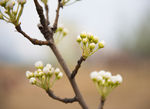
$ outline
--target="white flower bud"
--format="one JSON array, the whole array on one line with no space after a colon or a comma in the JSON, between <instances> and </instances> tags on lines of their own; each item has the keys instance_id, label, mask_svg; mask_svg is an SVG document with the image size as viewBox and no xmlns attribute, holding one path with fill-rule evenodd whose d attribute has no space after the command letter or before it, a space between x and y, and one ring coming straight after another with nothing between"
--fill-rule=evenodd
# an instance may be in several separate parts
<instances>
[{"instance_id":1,"label":"white flower bud","mask_svg":"<svg viewBox=\"0 0 150 109\"><path fill-rule=\"evenodd\" d=\"M98 74L96 78L97 81L103 81L103 80L102 76Z\"/></svg>"},{"instance_id":2,"label":"white flower bud","mask_svg":"<svg viewBox=\"0 0 150 109\"><path fill-rule=\"evenodd\" d=\"M96 35L93 39L93 41L96 45L97 44L99 39Z\"/></svg>"},{"instance_id":3,"label":"white flower bud","mask_svg":"<svg viewBox=\"0 0 150 109\"><path fill-rule=\"evenodd\" d=\"M26 76L28 79L34 76L34 74L32 72L28 71L26 71Z\"/></svg>"},{"instance_id":4,"label":"white flower bud","mask_svg":"<svg viewBox=\"0 0 150 109\"><path fill-rule=\"evenodd\" d=\"M90 78L94 81L97 81L98 72L95 71L90 74Z\"/></svg>"},{"instance_id":5,"label":"white flower bud","mask_svg":"<svg viewBox=\"0 0 150 109\"><path fill-rule=\"evenodd\" d=\"M105 40L104 42L103 40L99 42L98 45L99 48L104 48L105 44Z\"/></svg>"},{"instance_id":6,"label":"white flower bud","mask_svg":"<svg viewBox=\"0 0 150 109\"><path fill-rule=\"evenodd\" d=\"M37 81L36 78L33 77L29 79L29 83L34 84L32 85L36 84Z\"/></svg>"},{"instance_id":7,"label":"white flower bud","mask_svg":"<svg viewBox=\"0 0 150 109\"><path fill-rule=\"evenodd\" d=\"M57 76L57 79L61 79L63 77L63 73L61 72L59 72Z\"/></svg>"},{"instance_id":8,"label":"white flower bud","mask_svg":"<svg viewBox=\"0 0 150 109\"><path fill-rule=\"evenodd\" d=\"M86 32L82 32L80 35L81 38L86 38L87 37L87 33Z\"/></svg>"},{"instance_id":9,"label":"white flower bud","mask_svg":"<svg viewBox=\"0 0 150 109\"><path fill-rule=\"evenodd\" d=\"M44 73L47 74L51 71L50 70L48 67L44 67L43 70Z\"/></svg>"},{"instance_id":10,"label":"white flower bud","mask_svg":"<svg viewBox=\"0 0 150 109\"><path fill-rule=\"evenodd\" d=\"M103 76L106 78L111 78L112 75L111 72L105 72Z\"/></svg>"},{"instance_id":11,"label":"white flower bud","mask_svg":"<svg viewBox=\"0 0 150 109\"><path fill-rule=\"evenodd\" d=\"M51 64L47 64L46 67L50 69L52 68L52 65Z\"/></svg>"},{"instance_id":12,"label":"white flower bud","mask_svg":"<svg viewBox=\"0 0 150 109\"><path fill-rule=\"evenodd\" d=\"M86 44L88 42L87 38L84 38L82 42L84 43L82 44Z\"/></svg>"},{"instance_id":13,"label":"white flower bud","mask_svg":"<svg viewBox=\"0 0 150 109\"><path fill-rule=\"evenodd\" d=\"M53 67L51 68L49 74L50 72L50 75L54 74L55 70Z\"/></svg>"},{"instance_id":14,"label":"white flower bud","mask_svg":"<svg viewBox=\"0 0 150 109\"><path fill-rule=\"evenodd\" d=\"M39 76L43 76L45 74L42 72L43 71L39 72Z\"/></svg>"},{"instance_id":15,"label":"white flower bud","mask_svg":"<svg viewBox=\"0 0 150 109\"><path fill-rule=\"evenodd\" d=\"M42 61L38 61L35 63L35 67L38 69L42 69L43 68L43 64Z\"/></svg>"},{"instance_id":16,"label":"white flower bud","mask_svg":"<svg viewBox=\"0 0 150 109\"><path fill-rule=\"evenodd\" d=\"M12 9L14 7L15 3L14 1L10 0L6 3L6 8Z\"/></svg>"},{"instance_id":17,"label":"white flower bud","mask_svg":"<svg viewBox=\"0 0 150 109\"><path fill-rule=\"evenodd\" d=\"M92 51L95 47L95 43L90 43L89 47Z\"/></svg>"},{"instance_id":18,"label":"white flower bud","mask_svg":"<svg viewBox=\"0 0 150 109\"><path fill-rule=\"evenodd\" d=\"M26 0L18 0L18 3L21 4L25 4L26 2Z\"/></svg>"},{"instance_id":19,"label":"white flower bud","mask_svg":"<svg viewBox=\"0 0 150 109\"><path fill-rule=\"evenodd\" d=\"M55 69L55 73L57 76L60 72L60 69L58 68Z\"/></svg>"},{"instance_id":20,"label":"white flower bud","mask_svg":"<svg viewBox=\"0 0 150 109\"><path fill-rule=\"evenodd\" d=\"M87 36L87 37L89 40L93 40L94 36L92 33L88 33Z\"/></svg>"},{"instance_id":21,"label":"white flower bud","mask_svg":"<svg viewBox=\"0 0 150 109\"><path fill-rule=\"evenodd\" d=\"M39 74L36 70L34 73L35 78L36 77L40 76L39 75Z\"/></svg>"},{"instance_id":22,"label":"white flower bud","mask_svg":"<svg viewBox=\"0 0 150 109\"><path fill-rule=\"evenodd\" d=\"M116 78L119 83L122 83L123 80L121 75L119 73L118 75L117 73Z\"/></svg>"},{"instance_id":23,"label":"white flower bud","mask_svg":"<svg viewBox=\"0 0 150 109\"><path fill-rule=\"evenodd\" d=\"M82 40L80 36L78 36L76 41L77 41L79 44Z\"/></svg>"},{"instance_id":24,"label":"white flower bud","mask_svg":"<svg viewBox=\"0 0 150 109\"><path fill-rule=\"evenodd\" d=\"M104 77L106 72L104 70L100 70L102 71L99 71L99 76L100 74L103 78Z\"/></svg>"}]
</instances>

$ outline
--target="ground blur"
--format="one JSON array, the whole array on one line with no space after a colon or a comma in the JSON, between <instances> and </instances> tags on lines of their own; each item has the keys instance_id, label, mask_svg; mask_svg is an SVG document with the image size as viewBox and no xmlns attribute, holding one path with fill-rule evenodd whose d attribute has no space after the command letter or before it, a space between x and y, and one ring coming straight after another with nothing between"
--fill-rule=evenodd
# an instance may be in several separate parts
<instances>
[{"instance_id":1,"label":"ground blur","mask_svg":"<svg viewBox=\"0 0 150 109\"><path fill-rule=\"evenodd\" d=\"M150 78L149 80L150 74L150 69L149 64L150 66L150 61L149 59L143 60L132 59L128 59L124 57L116 57L118 58L113 58L109 59L109 61L102 65L100 59L98 59L94 62L90 62L90 59L88 60L89 62L84 62L76 78L77 83L84 98L90 108L91 109L95 109L98 107L99 103L100 97L94 85L90 79L89 76L90 72L94 70L102 70L102 69L106 70L108 69L114 74L120 73L123 77L123 83L112 92L108 97L105 104L104 109L142 109L140 108L146 109L150 109L150 103L149 105L150 97L150 92L149 94L150 87L149 82L150 84ZM26 69L33 70L35 69L31 67L24 67L13 65L9 65L1 64L0 67L1 71L0 72L0 109L56 109L81 109L81 107L77 104L79 103L68 104L64 104L60 102L54 100L49 97L44 90L34 86L30 85L25 77L25 73ZM53 88L54 93L59 96L62 97L73 97L73 92L71 87L70 84L65 76L62 80L58 81L57 82Z\"/></svg>"}]
</instances>

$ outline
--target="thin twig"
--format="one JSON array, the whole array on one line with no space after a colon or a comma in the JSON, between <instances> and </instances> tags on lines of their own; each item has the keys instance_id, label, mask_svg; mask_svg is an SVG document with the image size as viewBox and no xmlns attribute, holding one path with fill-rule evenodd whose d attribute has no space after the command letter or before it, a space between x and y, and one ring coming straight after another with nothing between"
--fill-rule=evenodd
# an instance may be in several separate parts
<instances>
[{"instance_id":1,"label":"thin twig","mask_svg":"<svg viewBox=\"0 0 150 109\"><path fill-rule=\"evenodd\" d=\"M70 103L77 102L77 101L76 97L72 98L61 98L56 96L51 90L48 90L46 91L50 97L56 100L60 101L64 103Z\"/></svg>"},{"instance_id":2,"label":"thin twig","mask_svg":"<svg viewBox=\"0 0 150 109\"><path fill-rule=\"evenodd\" d=\"M37 11L40 19L40 21L44 28L48 27L47 26L46 20L44 15L43 12L43 8L42 7L37 0L34 0L34 1L36 8Z\"/></svg>"},{"instance_id":3,"label":"thin twig","mask_svg":"<svg viewBox=\"0 0 150 109\"><path fill-rule=\"evenodd\" d=\"M43 12L43 8L42 7L37 0L34 0L34 4L35 4L38 15L39 15L40 21L41 24L43 29L41 30L43 30L42 33L44 36L46 40L48 40L52 39L53 35L53 33L50 29L47 24L47 20L46 20L44 15Z\"/></svg>"},{"instance_id":4,"label":"thin twig","mask_svg":"<svg viewBox=\"0 0 150 109\"><path fill-rule=\"evenodd\" d=\"M49 42L47 41L43 41L32 38L28 35L22 30L20 25L18 25L14 28L16 28L16 30L29 40L30 40L31 43L35 45L41 45L39 46L44 45L49 45Z\"/></svg>"},{"instance_id":5,"label":"thin twig","mask_svg":"<svg viewBox=\"0 0 150 109\"><path fill-rule=\"evenodd\" d=\"M101 99L100 101L100 105L99 105L98 109L103 109L105 101L105 99Z\"/></svg>"},{"instance_id":6,"label":"thin twig","mask_svg":"<svg viewBox=\"0 0 150 109\"><path fill-rule=\"evenodd\" d=\"M55 32L57 28L59 16L59 12L61 7L62 7L61 0L58 0L58 5L56 11L56 15L55 20L53 26L53 31Z\"/></svg>"},{"instance_id":7,"label":"thin twig","mask_svg":"<svg viewBox=\"0 0 150 109\"><path fill-rule=\"evenodd\" d=\"M49 17L49 8L47 4L43 4L45 5L46 16L47 24L48 26L50 24Z\"/></svg>"},{"instance_id":8,"label":"thin twig","mask_svg":"<svg viewBox=\"0 0 150 109\"><path fill-rule=\"evenodd\" d=\"M71 78L74 78L76 75L78 71L81 66L82 62L86 60L82 57L84 56L81 56L77 63L77 64L71 75Z\"/></svg>"}]
</instances>

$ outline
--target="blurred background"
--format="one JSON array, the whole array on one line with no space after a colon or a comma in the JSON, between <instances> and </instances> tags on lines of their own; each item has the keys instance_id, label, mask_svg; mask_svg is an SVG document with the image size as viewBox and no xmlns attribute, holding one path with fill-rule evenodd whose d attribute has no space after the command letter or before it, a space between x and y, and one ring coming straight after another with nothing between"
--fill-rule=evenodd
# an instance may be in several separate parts
<instances>
[{"instance_id":1,"label":"blurred background","mask_svg":"<svg viewBox=\"0 0 150 109\"><path fill-rule=\"evenodd\" d=\"M96 53L87 59L87 61L82 64L82 68L80 69L76 79L84 98L91 109L96 109L98 106L100 98L96 89L89 77L90 72L97 70L97 71L102 70L111 71L113 75L120 73L123 77L123 83L118 87L108 96L104 109L150 109L150 83L150 32L150 0L83 0L70 6L66 6L60 13L60 17L59 24L63 24L69 30L69 34L58 44L58 48L72 71L81 55L81 51L76 41L76 37L83 31L88 31L98 36L100 40L105 40L106 44L105 48L100 50ZM0 71L0 109L46 109L81 109L77 103L69 104L63 104L48 97L44 90L29 84L25 76L26 70L34 71L34 62L40 60L45 63L50 63L54 66L60 66L55 57L49 48L45 46L34 46L20 34L16 32L14 26L3 21L0 21ZM27 0L23 14L20 21L23 30L32 37L44 40L37 27L39 20L32 0ZM55 94L61 97L71 97L74 95L70 84L65 76L62 80L58 81L53 88ZM49 0L50 10L50 19L52 23L55 16L55 12L57 4L56 0Z\"/></svg>"}]
</instances>

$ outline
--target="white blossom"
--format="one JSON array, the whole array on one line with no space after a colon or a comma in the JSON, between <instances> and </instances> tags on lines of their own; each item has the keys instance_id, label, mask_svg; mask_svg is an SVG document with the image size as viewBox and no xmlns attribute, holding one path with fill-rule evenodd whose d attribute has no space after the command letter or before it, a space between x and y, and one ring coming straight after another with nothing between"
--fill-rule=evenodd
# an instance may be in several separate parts
<instances>
[{"instance_id":1,"label":"white blossom","mask_svg":"<svg viewBox=\"0 0 150 109\"><path fill-rule=\"evenodd\" d=\"M38 68L43 68L43 64L42 61L38 61L35 63L35 67Z\"/></svg>"},{"instance_id":2,"label":"white blossom","mask_svg":"<svg viewBox=\"0 0 150 109\"><path fill-rule=\"evenodd\" d=\"M29 79L29 83L34 84L36 84L37 81L36 78L33 77Z\"/></svg>"},{"instance_id":3,"label":"white blossom","mask_svg":"<svg viewBox=\"0 0 150 109\"><path fill-rule=\"evenodd\" d=\"M55 69L55 73L57 76L60 72L60 69L58 68Z\"/></svg>"},{"instance_id":4,"label":"white blossom","mask_svg":"<svg viewBox=\"0 0 150 109\"><path fill-rule=\"evenodd\" d=\"M44 73L47 74L51 71L50 70L49 67L44 67L43 70Z\"/></svg>"},{"instance_id":5,"label":"white blossom","mask_svg":"<svg viewBox=\"0 0 150 109\"><path fill-rule=\"evenodd\" d=\"M45 74L41 71L40 73L39 71L39 76L41 76Z\"/></svg>"},{"instance_id":6,"label":"white blossom","mask_svg":"<svg viewBox=\"0 0 150 109\"><path fill-rule=\"evenodd\" d=\"M52 65L51 64L47 64L46 67L50 69L52 68Z\"/></svg>"},{"instance_id":7,"label":"white blossom","mask_svg":"<svg viewBox=\"0 0 150 109\"><path fill-rule=\"evenodd\" d=\"M35 77L38 77L39 75L37 71L35 71L34 74Z\"/></svg>"},{"instance_id":8,"label":"white blossom","mask_svg":"<svg viewBox=\"0 0 150 109\"><path fill-rule=\"evenodd\" d=\"M98 73L95 71L90 74L90 78L93 80L97 80Z\"/></svg>"},{"instance_id":9,"label":"white blossom","mask_svg":"<svg viewBox=\"0 0 150 109\"><path fill-rule=\"evenodd\" d=\"M32 77L33 76L35 75L31 72L30 71L26 71L26 76L28 79Z\"/></svg>"},{"instance_id":10,"label":"white blossom","mask_svg":"<svg viewBox=\"0 0 150 109\"><path fill-rule=\"evenodd\" d=\"M112 75L111 72L105 72L103 76L106 78L111 78Z\"/></svg>"},{"instance_id":11,"label":"white blossom","mask_svg":"<svg viewBox=\"0 0 150 109\"><path fill-rule=\"evenodd\" d=\"M61 72L59 72L57 76L58 79L61 79L63 77L63 73Z\"/></svg>"},{"instance_id":12,"label":"white blossom","mask_svg":"<svg viewBox=\"0 0 150 109\"><path fill-rule=\"evenodd\" d=\"M105 76L105 72L106 71L102 70L98 72L100 73L99 74L103 77Z\"/></svg>"},{"instance_id":13,"label":"white blossom","mask_svg":"<svg viewBox=\"0 0 150 109\"><path fill-rule=\"evenodd\" d=\"M122 83L123 80L121 75L119 74L117 74L116 77L118 82L121 83Z\"/></svg>"},{"instance_id":14,"label":"white blossom","mask_svg":"<svg viewBox=\"0 0 150 109\"><path fill-rule=\"evenodd\" d=\"M89 47L91 47L89 48L93 50L95 47L96 46L95 43L90 43Z\"/></svg>"}]
</instances>

